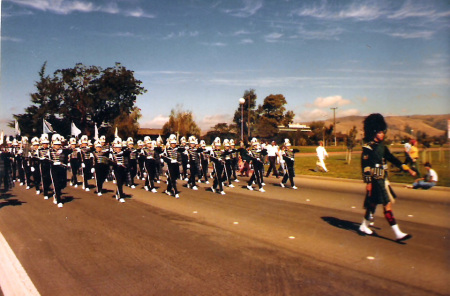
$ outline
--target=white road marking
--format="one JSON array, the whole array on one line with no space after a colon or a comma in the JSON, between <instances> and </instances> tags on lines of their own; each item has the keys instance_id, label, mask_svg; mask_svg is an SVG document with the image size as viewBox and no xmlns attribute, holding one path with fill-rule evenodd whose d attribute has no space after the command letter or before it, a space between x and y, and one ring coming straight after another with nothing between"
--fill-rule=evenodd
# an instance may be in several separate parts
<instances>
[{"instance_id":1,"label":"white road marking","mask_svg":"<svg viewBox=\"0 0 450 296\"><path fill-rule=\"evenodd\" d=\"M28 296L40 295L36 288L29 277L7 242L0 231L0 283L2 291L5 296L17 296L21 295Z\"/></svg>"}]
</instances>

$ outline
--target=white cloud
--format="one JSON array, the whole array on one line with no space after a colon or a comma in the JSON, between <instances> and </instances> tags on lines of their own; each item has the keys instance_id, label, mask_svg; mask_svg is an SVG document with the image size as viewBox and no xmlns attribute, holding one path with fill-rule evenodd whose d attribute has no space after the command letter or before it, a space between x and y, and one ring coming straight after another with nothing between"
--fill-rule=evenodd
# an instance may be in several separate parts
<instances>
[{"instance_id":1,"label":"white cloud","mask_svg":"<svg viewBox=\"0 0 450 296\"><path fill-rule=\"evenodd\" d=\"M350 101L342 98L342 96L328 96L330 97L321 98L323 97L318 97L314 102L314 106L321 108L331 107L340 106L346 105L351 103Z\"/></svg>"},{"instance_id":2,"label":"white cloud","mask_svg":"<svg viewBox=\"0 0 450 296\"><path fill-rule=\"evenodd\" d=\"M344 117L351 116L361 115L361 113L360 111L356 109L340 110L338 109L336 113L336 116L340 117Z\"/></svg>"},{"instance_id":3,"label":"white cloud","mask_svg":"<svg viewBox=\"0 0 450 296\"><path fill-rule=\"evenodd\" d=\"M261 9L263 6L263 1L261 0L243 0L244 4L244 7L236 9L230 9L224 10L226 14L227 13L233 16L240 17L248 17L253 15L257 13L257 11Z\"/></svg>"},{"instance_id":4,"label":"white cloud","mask_svg":"<svg viewBox=\"0 0 450 296\"><path fill-rule=\"evenodd\" d=\"M43 11L48 11L53 13L66 15L75 12L82 12L86 13L95 12L102 12L112 14L122 14L126 16L141 18L141 17L148 18L154 18L155 16L144 11L139 7L128 9L121 9L117 4L106 1L106 4L98 4L98 0L94 5L95 1L73 0L9 0L19 5Z\"/></svg>"},{"instance_id":5,"label":"white cloud","mask_svg":"<svg viewBox=\"0 0 450 296\"><path fill-rule=\"evenodd\" d=\"M199 127L203 130L208 130L212 127L219 123L228 123L228 124L232 122L232 115L228 114L212 114L214 115L209 115L204 117L199 121L197 123Z\"/></svg>"},{"instance_id":6,"label":"white cloud","mask_svg":"<svg viewBox=\"0 0 450 296\"><path fill-rule=\"evenodd\" d=\"M365 3L354 3L348 6L337 10L333 10L331 5L327 5L327 2L321 2L321 4L310 7L303 8L296 11L293 13L299 16L314 17L314 18L323 19L337 20L344 19L352 19L362 21L368 21L377 19L385 13L381 7L375 1L373 4L364 2Z\"/></svg>"},{"instance_id":7,"label":"white cloud","mask_svg":"<svg viewBox=\"0 0 450 296\"><path fill-rule=\"evenodd\" d=\"M23 40L19 38L14 37L2 36L1 35L1 40L4 41L18 42L22 42Z\"/></svg>"},{"instance_id":8,"label":"white cloud","mask_svg":"<svg viewBox=\"0 0 450 296\"><path fill-rule=\"evenodd\" d=\"M294 122L307 122L324 120L330 117L330 113L326 111L319 109L314 109L312 110L304 111L295 116Z\"/></svg>"},{"instance_id":9,"label":"white cloud","mask_svg":"<svg viewBox=\"0 0 450 296\"><path fill-rule=\"evenodd\" d=\"M276 42L280 40L280 38L284 35L280 33L270 33L272 34L265 35L264 38L266 41L267 42Z\"/></svg>"},{"instance_id":10,"label":"white cloud","mask_svg":"<svg viewBox=\"0 0 450 296\"><path fill-rule=\"evenodd\" d=\"M255 42L251 39L242 39L240 43L241 44L252 44Z\"/></svg>"},{"instance_id":11,"label":"white cloud","mask_svg":"<svg viewBox=\"0 0 450 296\"><path fill-rule=\"evenodd\" d=\"M132 17L141 18L155 18L155 15L151 14L149 14L145 12L140 8L134 8L136 9L126 11L125 10L124 15Z\"/></svg>"},{"instance_id":12,"label":"white cloud","mask_svg":"<svg viewBox=\"0 0 450 296\"><path fill-rule=\"evenodd\" d=\"M165 123L169 121L169 116L165 116L160 114L161 115L158 115L151 120L147 121L143 124L141 124L141 127L144 128L162 128L162 127Z\"/></svg>"},{"instance_id":13,"label":"white cloud","mask_svg":"<svg viewBox=\"0 0 450 296\"><path fill-rule=\"evenodd\" d=\"M386 34L393 37L398 37L404 39L429 39L434 35L434 31L424 30L416 30L408 31L403 30L399 31L387 31Z\"/></svg>"}]
</instances>

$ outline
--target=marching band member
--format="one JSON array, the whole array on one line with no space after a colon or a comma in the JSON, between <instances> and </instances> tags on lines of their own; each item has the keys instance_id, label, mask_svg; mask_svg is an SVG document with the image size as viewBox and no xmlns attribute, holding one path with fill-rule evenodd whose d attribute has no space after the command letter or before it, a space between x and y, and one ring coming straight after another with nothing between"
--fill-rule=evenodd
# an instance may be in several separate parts
<instances>
[{"instance_id":1,"label":"marching band member","mask_svg":"<svg viewBox=\"0 0 450 296\"><path fill-rule=\"evenodd\" d=\"M261 148L256 138L253 138L251 142L252 142L252 148L249 152L249 156L251 160L251 164L253 165L253 172L248 183L247 187L249 190L253 190L252 186L253 182L256 182L259 188L260 193L261 192L265 192L264 188L263 187L263 181L262 177L263 173L263 160L266 153L266 150Z\"/></svg>"},{"instance_id":2,"label":"marching band member","mask_svg":"<svg viewBox=\"0 0 450 296\"><path fill-rule=\"evenodd\" d=\"M176 136L172 134L168 139L169 145L161 156L168 166L168 176L166 194L169 195L173 194L177 198L179 198L179 193L177 189L177 180L180 175L179 166L181 158L180 151L178 150Z\"/></svg>"},{"instance_id":3,"label":"marching band member","mask_svg":"<svg viewBox=\"0 0 450 296\"><path fill-rule=\"evenodd\" d=\"M51 166L49 142L48 134L42 134L41 139L41 147L38 151L40 163L40 169L42 184L43 189L44 199L48 199L49 198L49 194L50 186L52 182L51 177Z\"/></svg>"},{"instance_id":4,"label":"marching band member","mask_svg":"<svg viewBox=\"0 0 450 296\"><path fill-rule=\"evenodd\" d=\"M130 176L130 182L129 186L134 189L135 187L136 189L136 183L135 185L134 180L137 174L137 163L138 151L134 146L134 142L133 140L130 136L127 140L127 150L129 150L128 164L128 168Z\"/></svg>"},{"instance_id":5,"label":"marching band member","mask_svg":"<svg viewBox=\"0 0 450 296\"><path fill-rule=\"evenodd\" d=\"M77 143L75 138L71 138L69 141L70 146L69 165L71 169L72 173L72 175L70 183L71 186L78 187L78 180L77 176L81 167L82 161L83 163L82 154L80 148L77 147Z\"/></svg>"},{"instance_id":6,"label":"marching band member","mask_svg":"<svg viewBox=\"0 0 450 296\"><path fill-rule=\"evenodd\" d=\"M187 151L188 153L188 167L190 172L188 184L187 183L188 188L190 188L194 190L198 190L198 187L196 185L196 179L199 173L200 161L199 154L199 150L197 147L197 140L195 136L191 136L190 138L189 136L189 147Z\"/></svg>"},{"instance_id":7,"label":"marching band member","mask_svg":"<svg viewBox=\"0 0 450 296\"><path fill-rule=\"evenodd\" d=\"M156 163L156 170L155 179L158 184L160 183L160 177L162 174L162 166L164 162L161 159L161 155L164 151L163 146L163 141L161 137L162 136L159 136L156 141L156 145L154 145L153 144L155 153L154 155Z\"/></svg>"},{"instance_id":8,"label":"marching band member","mask_svg":"<svg viewBox=\"0 0 450 296\"><path fill-rule=\"evenodd\" d=\"M225 161L224 177L221 179L229 181L228 182L228 187L233 188L234 186L232 183L232 170L233 172L232 164L233 166L232 159L232 154L233 152L230 147L230 142L228 139L224 139L223 143L224 145L223 158Z\"/></svg>"},{"instance_id":9,"label":"marching band member","mask_svg":"<svg viewBox=\"0 0 450 296\"><path fill-rule=\"evenodd\" d=\"M32 149L28 152L28 156L26 157L27 161L27 166L30 171L30 173L33 177L33 182L36 190L36 194L39 195L40 194L41 182L42 177L41 176L40 164L39 151L39 138L35 137L31 139Z\"/></svg>"},{"instance_id":10,"label":"marching band member","mask_svg":"<svg viewBox=\"0 0 450 296\"><path fill-rule=\"evenodd\" d=\"M208 184L209 184L208 178L208 174L209 160L208 155L211 153L207 151L206 142L203 140L201 140L200 143L200 149L202 150L199 150L200 154L200 178L203 178L205 183ZM202 182L200 179L199 182Z\"/></svg>"},{"instance_id":11,"label":"marching band member","mask_svg":"<svg viewBox=\"0 0 450 296\"><path fill-rule=\"evenodd\" d=\"M138 146L137 151L138 157L137 155L138 167L138 172L137 174L139 179L141 180L145 180L144 174L145 170L145 157L142 153L143 150L145 145L144 142L146 139L146 138L150 139L150 137L146 136L144 139L144 141L140 140L138 140L137 144Z\"/></svg>"},{"instance_id":12,"label":"marching band member","mask_svg":"<svg viewBox=\"0 0 450 296\"><path fill-rule=\"evenodd\" d=\"M284 175L280 185L284 188L287 181L289 179L291 186L292 189L297 189L294 182L295 173L294 166L295 161L293 148L292 150L291 148L291 144L289 140L290 139L285 139L285 142L281 152L282 159L281 162L283 169Z\"/></svg>"},{"instance_id":13,"label":"marching band member","mask_svg":"<svg viewBox=\"0 0 450 296\"><path fill-rule=\"evenodd\" d=\"M153 193L156 193L157 191L154 185L156 172L157 172L157 161L155 157L155 151L154 146L157 144L148 137L145 142L146 146L141 150L141 154L144 159L145 176L145 184L144 189Z\"/></svg>"},{"instance_id":14,"label":"marching band member","mask_svg":"<svg viewBox=\"0 0 450 296\"><path fill-rule=\"evenodd\" d=\"M122 151L122 146L123 146L121 138L116 138L113 143L113 152L111 155L112 164L113 164L114 175L117 187L116 195L116 199L123 203L125 202L124 198L123 187L126 181L127 172L126 171L126 167L124 161L125 156L126 152Z\"/></svg>"},{"instance_id":15,"label":"marching band member","mask_svg":"<svg viewBox=\"0 0 450 296\"><path fill-rule=\"evenodd\" d=\"M92 160L93 156L92 153L92 149L87 145L89 144L88 137L84 134L81 138L81 144L80 149L82 157L82 162L81 166L82 166L83 188L84 190L89 191L89 187L88 180L91 179Z\"/></svg>"},{"instance_id":16,"label":"marching band member","mask_svg":"<svg viewBox=\"0 0 450 296\"><path fill-rule=\"evenodd\" d=\"M219 186L219 190L220 194L225 195L225 193L223 190L223 184L222 179L224 167L224 161L222 158L222 156L224 152L220 149L221 147L220 137L217 137L212 145L213 149L210 153L210 160L212 161L213 165L213 172L214 178L213 185L211 188L212 192L216 192L217 190L217 186Z\"/></svg>"},{"instance_id":17,"label":"marching band member","mask_svg":"<svg viewBox=\"0 0 450 296\"><path fill-rule=\"evenodd\" d=\"M237 173L236 173L239 169L239 149L236 149L235 145L235 141L232 139L230 139L231 160L231 164L232 170L231 169L232 174L232 178L234 182L239 182L238 178L237 177Z\"/></svg>"},{"instance_id":18,"label":"marching band member","mask_svg":"<svg viewBox=\"0 0 450 296\"><path fill-rule=\"evenodd\" d=\"M97 195L102 197L103 185L107 177L109 172L110 159L111 157L109 148L104 148L99 140L94 143L95 149L96 150L92 152L93 158L92 157L93 163L93 167L91 170L95 177L96 183Z\"/></svg>"},{"instance_id":19,"label":"marching band member","mask_svg":"<svg viewBox=\"0 0 450 296\"><path fill-rule=\"evenodd\" d=\"M52 137L52 147L49 152L51 164L50 174L54 190L54 203L58 205L59 208L64 207L61 199L62 189L66 188L67 182L67 177L66 166L64 162L67 156L68 152L67 150L61 148L61 144L62 144L60 135L54 134Z\"/></svg>"},{"instance_id":20,"label":"marching band member","mask_svg":"<svg viewBox=\"0 0 450 296\"><path fill-rule=\"evenodd\" d=\"M184 137L183 136L180 140L179 151L181 152L180 157L181 155L181 164L182 168L181 179L184 179L185 181L189 181L187 172L188 168L189 157L188 152L189 147L186 142L186 138Z\"/></svg>"}]
</instances>

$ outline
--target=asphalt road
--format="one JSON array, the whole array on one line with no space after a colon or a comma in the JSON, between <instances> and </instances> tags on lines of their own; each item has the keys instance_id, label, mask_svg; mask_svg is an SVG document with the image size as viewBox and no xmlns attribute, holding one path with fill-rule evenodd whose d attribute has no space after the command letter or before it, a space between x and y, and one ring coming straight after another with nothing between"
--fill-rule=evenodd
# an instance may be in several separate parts
<instances>
[{"instance_id":1,"label":"asphalt road","mask_svg":"<svg viewBox=\"0 0 450 296\"><path fill-rule=\"evenodd\" d=\"M142 190L142 184L135 189L126 188L125 192L131 196L122 204L113 198L114 183L106 183L109 192L100 197L91 192L69 187L64 190L65 206L59 209L52 202L18 185L0 202L0 230L41 295L450 295L448 276L450 270L449 251L449 190L436 188L428 191L407 190L401 187L395 188L399 198L394 207L394 213L402 230L413 235L412 239L402 244L395 242L393 233L383 216L382 209L378 208L373 229L378 236L361 236L357 230L363 215L362 205L364 186L363 182L322 178L300 177L296 179L298 190L279 187L277 178L266 178L266 193L243 189L244 183L235 183L236 188L225 188L227 195L213 194L204 183L197 192L180 186L186 182L179 181L182 197L178 199L162 194L165 184L155 194Z\"/></svg>"}]
</instances>

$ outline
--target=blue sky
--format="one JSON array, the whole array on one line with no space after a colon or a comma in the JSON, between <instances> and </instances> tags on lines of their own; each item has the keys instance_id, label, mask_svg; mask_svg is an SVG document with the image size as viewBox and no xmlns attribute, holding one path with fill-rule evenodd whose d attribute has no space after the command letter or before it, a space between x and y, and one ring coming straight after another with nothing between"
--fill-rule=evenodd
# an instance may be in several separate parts
<instances>
[{"instance_id":1,"label":"blue sky","mask_svg":"<svg viewBox=\"0 0 450 296\"><path fill-rule=\"evenodd\" d=\"M361 115L377 112L387 115L450 114L450 2L446 0L438 1L359 1L225 0L221 1L183 0L152 1L146 0L2 0L1 45L1 90L0 129L9 130L5 124L12 119L12 114L22 113L30 103L29 94L35 91L35 82L42 64L46 61L48 75L56 70L71 67L78 63L106 68L120 62L129 69L133 70L148 91L137 100L143 116L140 121L141 127L160 127L166 122L171 109L179 105L192 112L200 127L205 130L219 122L230 122L244 91L252 88L256 90L259 105L269 94L284 94L288 103L286 108L296 113L296 123L333 117L331 107L338 107L336 116Z\"/></svg>"}]
</instances>

